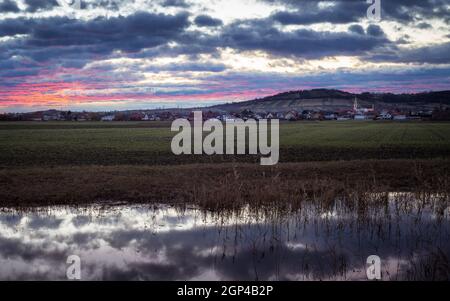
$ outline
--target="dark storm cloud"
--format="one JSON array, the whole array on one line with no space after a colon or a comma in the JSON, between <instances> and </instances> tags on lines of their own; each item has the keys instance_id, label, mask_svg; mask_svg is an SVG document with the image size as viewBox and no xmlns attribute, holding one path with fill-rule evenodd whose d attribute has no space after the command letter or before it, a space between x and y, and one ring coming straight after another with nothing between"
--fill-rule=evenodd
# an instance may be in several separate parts
<instances>
[{"instance_id":1,"label":"dark storm cloud","mask_svg":"<svg viewBox=\"0 0 450 301\"><path fill-rule=\"evenodd\" d=\"M432 25L426 22L422 22L418 24L417 23L417 27L421 29L427 29L432 28Z\"/></svg>"},{"instance_id":2,"label":"dark storm cloud","mask_svg":"<svg viewBox=\"0 0 450 301\"><path fill-rule=\"evenodd\" d=\"M194 58L197 54L204 53L216 54L217 48L231 48L239 51L254 50L260 50L275 55L282 55L303 58L321 58L325 56L340 55L360 55L381 47L395 48L391 41L386 38L381 28L375 25L368 27L366 35L364 28L354 26L350 28L348 32L340 32L318 31L307 29L303 29L290 32L282 31L276 28L272 18L256 19L235 22L220 28L219 32L215 34L206 34L199 32L186 32L179 36L177 47L171 48L163 46L142 52L134 57L154 57L161 53L168 55L188 54Z\"/></svg>"},{"instance_id":3,"label":"dark storm cloud","mask_svg":"<svg viewBox=\"0 0 450 301\"><path fill-rule=\"evenodd\" d=\"M367 30L367 34L371 36L378 37L380 37L384 35L384 33L380 26L372 24L368 26Z\"/></svg>"},{"instance_id":4,"label":"dark storm cloud","mask_svg":"<svg viewBox=\"0 0 450 301\"><path fill-rule=\"evenodd\" d=\"M416 20L428 19L433 17L440 18L447 16L450 12L450 11L447 7L449 3L448 4L448 0L398 0L394 1L381 1L382 13L386 18L391 20L400 22L402 21L406 22L410 22Z\"/></svg>"},{"instance_id":5,"label":"dark storm cloud","mask_svg":"<svg viewBox=\"0 0 450 301\"><path fill-rule=\"evenodd\" d=\"M39 10L50 10L54 7L59 6L56 0L25 0L25 4L27 5L27 11L30 12L35 12Z\"/></svg>"},{"instance_id":6,"label":"dark storm cloud","mask_svg":"<svg viewBox=\"0 0 450 301\"><path fill-rule=\"evenodd\" d=\"M205 15L200 15L196 17L194 21L197 26L200 26L213 27L222 25L224 23L219 19L213 18L209 16Z\"/></svg>"},{"instance_id":7,"label":"dark storm cloud","mask_svg":"<svg viewBox=\"0 0 450 301\"><path fill-rule=\"evenodd\" d=\"M20 11L20 10L15 2L11 0L2 0L4 1L0 2L0 12L15 12L15 13Z\"/></svg>"},{"instance_id":8,"label":"dark storm cloud","mask_svg":"<svg viewBox=\"0 0 450 301\"><path fill-rule=\"evenodd\" d=\"M365 34L364 28L360 25L354 24L349 27L349 31L354 33L361 34L361 35Z\"/></svg>"},{"instance_id":9,"label":"dark storm cloud","mask_svg":"<svg viewBox=\"0 0 450 301\"><path fill-rule=\"evenodd\" d=\"M136 52L143 48L149 48L164 44L177 38L189 24L187 14L183 13L175 15L153 14L141 12L126 17L104 18L99 18L87 21L72 19L65 17L56 17L40 19L29 19L21 18L0 20L0 36L13 36L19 34L26 34L27 36L12 42L4 43L1 48L12 55L17 54L30 56L39 61L44 61L49 58L70 55L108 54L115 50L120 50L128 52Z\"/></svg>"},{"instance_id":10,"label":"dark storm cloud","mask_svg":"<svg viewBox=\"0 0 450 301\"><path fill-rule=\"evenodd\" d=\"M262 0L269 3L275 3L284 4L297 11L283 11L275 13L272 17L278 22L282 24L293 24L304 25L327 22L338 24L343 24L357 21L366 17L366 13L369 6L366 1L354 0L344 0L328 1L334 6L324 7L319 6L319 1L297 0ZM448 19L450 12L448 6L448 0L398 0L394 1L381 1L382 14L382 18L400 22L410 22L434 17Z\"/></svg>"},{"instance_id":11,"label":"dark storm cloud","mask_svg":"<svg viewBox=\"0 0 450 301\"><path fill-rule=\"evenodd\" d=\"M395 51L390 53L380 54L375 54L367 58L370 60L377 61L388 61L402 63L419 63L442 64L450 64L450 42L440 44L410 49L404 49L400 51Z\"/></svg>"},{"instance_id":12,"label":"dark storm cloud","mask_svg":"<svg viewBox=\"0 0 450 301\"><path fill-rule=\"evenodd\" d=\"M145 47L152 47L163 44L176 37L184 28L188 26L187 14L179 14L174 16L161 14L153 14L140 12L126 17L105 18L101 18L90 20L86 22L64 18L52 18L36 24L31 31L31 37L28 41L29 44L35 46L61 46L84 45L102 45L109 50L117 49L124 50L138 50Z\"/></svg>"},{"instance_id":13,"label":"dark storm cloud","mask_svg":"<svg viewBox=\"0 0 450 301\"><path fill-rule=\"evenodd\" d=\"M19 34L27 34L31 32L32 28L36 21L35 21L28 19L18 18L16 19L8 19L0 20L0 37L11 36L13 36Z\"/></svg>"},{"instance_id":14,"label":"dark storm cloud","mask_svg":"<svg viewBox=\"0 0 450 301\"><path fill-rule=\"evenodd\" d=\"M237 22L224 28L219 39L223 46L243 50L262 50L277 55L282 55L295 56L305 58L319 58L330 55L359 55L367 51L373 50L379 47L388 46L392 43L381 34L381 29L371 28L369 34L356 34L353 32L329 32L325 31L321 32L307 29L302 29L291 32L287 32L281 31L272 26L267 20L253 20L249 21Z\"/></svg>"},{"instance_id":15,"label":"dark storm cloud","mask_svg":"<svg viewBox=\"0 0 450 301\"><path fill-rule=\"evenodd\" d=\"M164 0L159 4L164 7L180 7L185 8L189 7L189 4L184 0Z\"/></svg>"}]
</instances>

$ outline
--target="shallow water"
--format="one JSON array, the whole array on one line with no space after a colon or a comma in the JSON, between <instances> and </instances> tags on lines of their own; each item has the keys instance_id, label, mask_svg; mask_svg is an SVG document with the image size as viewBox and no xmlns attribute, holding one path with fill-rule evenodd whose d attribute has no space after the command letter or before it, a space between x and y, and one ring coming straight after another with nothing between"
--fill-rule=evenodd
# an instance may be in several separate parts
<instances>
[{"instance_id":1,"label":"shallow water","mask_svg":"<svg viewBox=\"0 0 450 301\"><path fill-rule=\"evenodd\" d=\"M192 208L179 208L162 205L158 206L132 205L102 206L98 205L87 208L54 207L35 210L3 210L0 214L0 280L66 280L67 256L74 255L80 256L82 280L306 280L366 280L366 260L369 255L378 255L382 262L382 280L426 279L431 280L444 279L450 275L450 211L447 198L437 195L426 196L392 193L374 201L361 203L339 200L329 203L307 202L291 210L256 210L249 207L238 210L218 213Z\"/></svg>"}]
</instances>

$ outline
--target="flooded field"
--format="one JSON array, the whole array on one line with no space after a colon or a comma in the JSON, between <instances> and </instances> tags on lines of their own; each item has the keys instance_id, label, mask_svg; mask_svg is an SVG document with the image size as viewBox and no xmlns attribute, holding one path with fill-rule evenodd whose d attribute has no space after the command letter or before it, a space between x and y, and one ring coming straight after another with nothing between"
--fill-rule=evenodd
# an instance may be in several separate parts
<instances>
[{"instance_id":1,"label":"flooded field","mask_svg":"<svg viewBox=\"0 0 450 301\"><path fill-rule=\"evenodd\" d=\"M450 201L447 194L380 193L367 195L363 198L339 199L325 202L305 201L295 205L256 209L249 207L217 212L187 206L151 205L98 205L84 208L64 207L51 207L28 209L3 209L0 213L0 280L66 280L67 256L76 255L81 259L81 280L366 280L367 256L374 255L381 257L382 280L450 280Z\"/></svg>"}]
</instances>

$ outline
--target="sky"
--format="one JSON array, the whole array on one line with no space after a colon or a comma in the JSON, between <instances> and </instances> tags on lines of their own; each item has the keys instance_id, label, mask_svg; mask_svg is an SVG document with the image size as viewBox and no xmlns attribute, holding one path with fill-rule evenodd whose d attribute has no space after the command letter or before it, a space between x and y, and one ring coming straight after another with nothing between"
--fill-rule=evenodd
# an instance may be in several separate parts
<instances>
[{"instance_id":1,"label":"sky","mask_svg":"<svg viewBox=\"0 0 450 301\"><path fill-rule=\"evenodd\" d=\"M450 89L450 0L381 0L380 19L370 18L366 12L371 5L364 0L315 1L297 0L32 0L0 0L0 112L20 112L47 109L100 111L203 106L227 102L243 101L287 91L317 88L333 88L353 92L380 92L407 93Z\"/></svg>"}]
</instances>

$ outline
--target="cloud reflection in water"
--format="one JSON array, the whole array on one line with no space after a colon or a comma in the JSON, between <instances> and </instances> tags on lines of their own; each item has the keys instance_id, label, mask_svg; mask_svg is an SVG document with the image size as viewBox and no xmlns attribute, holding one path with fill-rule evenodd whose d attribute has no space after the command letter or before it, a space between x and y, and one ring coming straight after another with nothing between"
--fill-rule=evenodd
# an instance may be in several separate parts
<instances>
[{"instance_id":1,"label":"cloud reflection in water","mask_svg":"<svg viewBox=\"0 0 450 301\"><path fill-rule=\"evenodd\" d=\"M365 279L365 260L369 255L376 254L382 258L384 280L392 280L419 277L420 258L426 259L438 250L444 258L450 258L450 215L448 205L436 215L436 206L429 202L425 205L418 201L391 200L386 208L372 208L363 212L357 208L345 206L338 200L328 209L312 204L305 205L300 211L285 215L264 216L247 208L239 212L218 214L195 209L182 210L167 206L113 206L106 209L96 206L87 209L61 208L50 208L27 212L15 210L6 210L0 213L0 280L65 280L67 256L74 254L82 258L82 280L292 280Z\"/></svg>"}]
</instances>

